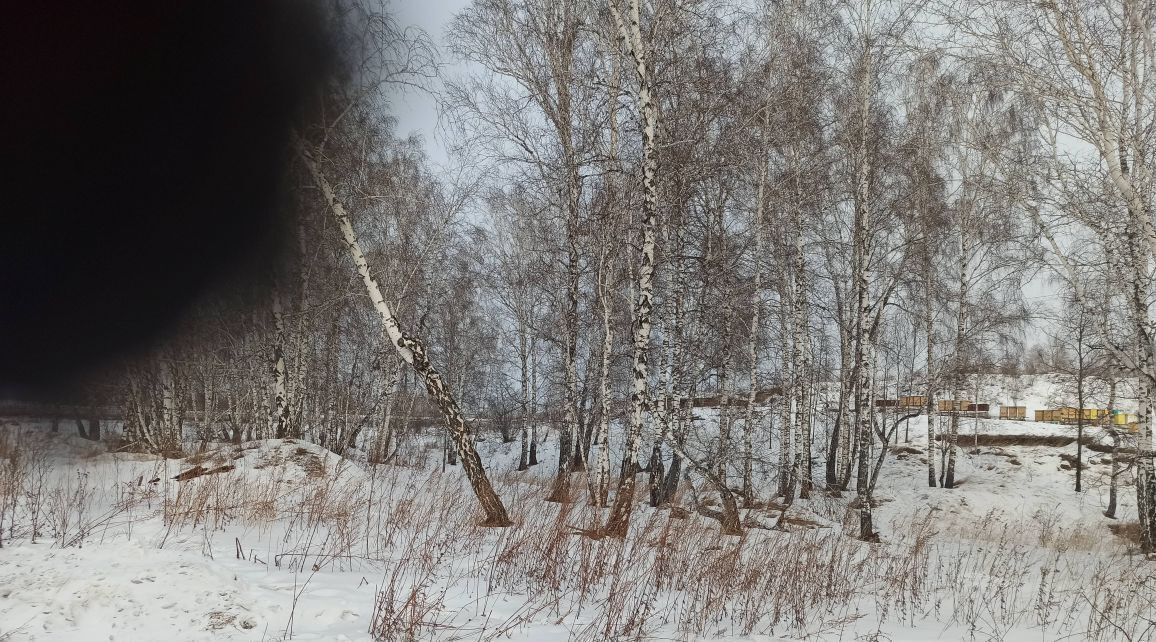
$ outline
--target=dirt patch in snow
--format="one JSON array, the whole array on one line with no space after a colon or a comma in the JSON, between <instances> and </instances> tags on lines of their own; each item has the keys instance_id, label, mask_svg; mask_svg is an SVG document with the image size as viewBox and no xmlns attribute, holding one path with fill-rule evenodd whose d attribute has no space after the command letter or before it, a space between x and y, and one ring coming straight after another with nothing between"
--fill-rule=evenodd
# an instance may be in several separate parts
<instances>
[{"instance_id":1,"label":"dirt patch in snow","mask_svg":"<svg viewBox=\"0 0 1156 642\"><path fill-rule=\"evenodd\" d=\"M298 465L305 471L307 476L314 478L321 478L326 476L327 470L324 462L316 453L304 448L298 447L291 456L291 460Z\"/></svg>"},{"instance_id":2,"label":"dirt patch in snow","mask_svg":"<svg viewBox=\"0 0 1156 642\"><path fill-rule=\"evenodd\" d=\"M1030 447L1051 447L1060 448L1074 445L1076 441L1076 436L1041 435L989 434L969 435L960 434L959 439L959 445L989 447L1005 447L1009 446ZM1112 446L1085 436L1083 441L1084 447L1095 452L1107 453L1112 452ZM1121 447L1118 452L1130 452L1131 449ZM937 435L938 440L945 441L945 435Z\"/></svg>"},{"instance_id":3,"label":"dirt patch in snow","mask_svg":"<svg viewBox=\"0 0 1156 642\"><path fill-rule=\"evenodd\" d=\"M1117 522L1108 524L1108 529L1116 536L1126 541L1131 545L1136 546L1140 546L1140 526L1138 521L1127 521L1125 522Z\"/></svg>"}]
</instances>

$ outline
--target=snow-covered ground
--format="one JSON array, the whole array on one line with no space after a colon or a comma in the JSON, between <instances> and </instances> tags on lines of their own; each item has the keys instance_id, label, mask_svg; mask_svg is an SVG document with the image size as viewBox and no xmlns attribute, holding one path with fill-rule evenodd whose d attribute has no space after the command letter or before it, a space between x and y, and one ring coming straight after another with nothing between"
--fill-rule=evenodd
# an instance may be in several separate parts
<instances>
[{"instance_id":1,"label":"snow-covered ground","mask_svg":"<svg viewBox=\"0 0 1156 642\"><path fill-rule=\"evenodd\" d=\"M819 495L791 506L781 531L766 529L778 520L780 506L762 501L743 511L748 524L743 537L721 537L716 523L702 516L649 509L640 490L630 537L622 541L581 536L606 515L585 505L583 474L573 475L575 502L545 503L555 456L548 441L541 449L542 466L516 473L517 445L482 442L483 456L516 524L506 529L479 528L473 497L456 468L356 465L308 444L279 440L216 448L186 461L107 453L98 445L37 430L5 445L8 456L17 447L36 499L24 493L16 524L6 516L0 560L0 640L370 640L371 623L389 640L862 640L1156 640L1156 563L1144 562L1112 528L1135 520L1133 486L1120 487L1119 520L1105 519L1109 455L1087 452L1084 494L1073 493L1072 446L1020 445L975 448L967 442L973 421L964 420L955 490L926 487L926 423L918 417L900 435L878 485L876 520L883 542L871 545L855 540L857 513L847 505L854 498ZM979 420L978 434L1032 436L1072 434L1067 426ZM181 482L172 478L196 468L211 473ZM34 520L26 509L38 502L41 510Z\"/></svg>"}]
</instances>

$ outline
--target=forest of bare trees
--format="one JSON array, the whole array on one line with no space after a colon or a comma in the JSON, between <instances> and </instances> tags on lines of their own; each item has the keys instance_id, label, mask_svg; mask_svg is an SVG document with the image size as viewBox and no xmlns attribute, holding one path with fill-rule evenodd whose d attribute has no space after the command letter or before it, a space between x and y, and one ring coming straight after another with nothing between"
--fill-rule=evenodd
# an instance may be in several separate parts
<instances>
[{"instance_id":1,"label":"forest of bare trees","mask_svg":"<svg viewBox=\"0 0 1156 642\"><path fill-rule=\"evenodd\" d=\"M546 467L554 480L541 499L606 507L594 535L623 537L640 505L667 506L688 487L697 509L733 535L747 529L739 509L773 500L788 507L817 493L853 495L860 539L877 539L873 494L906 417L876 412L876 400L926 396L928 486L942 492L955 486L962 427L959 413L936 416L938 399L968 399L972 376L1063 362L1074 375L1135 381L1140 424L1135 459L1117 474L1134 476L1142 549L1156 554L1156 489L1152 437L1156 381L1152 281L1156 258L1152 156L1156 151L1156 7L1139 0L988 0L978 1L474 0L452 19L440 49L428 35L400 26L386 4L335 2L332 20L347 42L345 66L295 134L284 260L267 268L267 283L209 294L163 345L108 369L77 403L92 427L100 411L123 423L123 449L172 454L186 444L290 437L375 463L391 464L429 435L439 438L446 466L460 466L476 493L486 525L507 526L521 509L498 496L487 472ZM403 91L432 94L440 107L447 162L431 162L427 140L399 135L392 108ZM520 441L513 461L482 460L478 438ZM718 422L695 421L695 400L710 397Z\"/></svg>"}]
</instances>

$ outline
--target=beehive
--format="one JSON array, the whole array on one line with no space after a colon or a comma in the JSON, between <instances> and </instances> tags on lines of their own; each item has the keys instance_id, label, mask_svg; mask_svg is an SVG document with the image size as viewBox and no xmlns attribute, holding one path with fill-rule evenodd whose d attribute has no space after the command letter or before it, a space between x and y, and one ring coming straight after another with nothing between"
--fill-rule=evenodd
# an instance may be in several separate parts
<instances>
[{"instance_id":1,"label":"beehive","mask_svg":"<svg viewBox=\"0 0 1156 642\"><path fill-rule=\"evenodd\" d=\"M1026 419L1026 407L1022 406L1000 406L1000 410L999 415L1000 419L1009 420L1015 420L1022 421Z\"/></svg>"},{"instance_id":2,"label":"beehive","mask_svg":"<svg viewBox=\"0 0 1156 642\"><path fill-rule=\"evenodd\" d=\"M938 408L940 412L976 412L976 404L968 400L941 400L938 404ZM980 404L980 406L986 406L986 404Z\"/></svg>"},{"instance_id":3,"label":"beehive","mask_svg":"<svg viewBox=\"0 0 1156 642\"><path fill-rule=\"evenodd\" d=\"M900 401L900 405L904 408L922 408L927 405L927 396L903 396Z\"/></svg>"}]
</instances>

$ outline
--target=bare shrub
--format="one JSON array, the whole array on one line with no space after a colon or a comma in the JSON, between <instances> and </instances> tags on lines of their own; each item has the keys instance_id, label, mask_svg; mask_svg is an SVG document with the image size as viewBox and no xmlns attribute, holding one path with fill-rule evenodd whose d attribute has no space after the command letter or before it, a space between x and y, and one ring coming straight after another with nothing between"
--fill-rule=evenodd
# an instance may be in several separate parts
<instances>
[{"instance_id":1,"label":"bare shrub","mask_svg":"<svg viewBox=\"0 0 1156 642\"><path fill-rule=\"evenodd\" d=\"M96 492L89 480L89 473L77 469L74 475L64 478L63 483L50 490L47 501L48 521L57 545L63 547L83 544L86 536L90 533L95 524L90 518L90 510L92 506L92 495Z\"/></svg>"}]
</instances>

